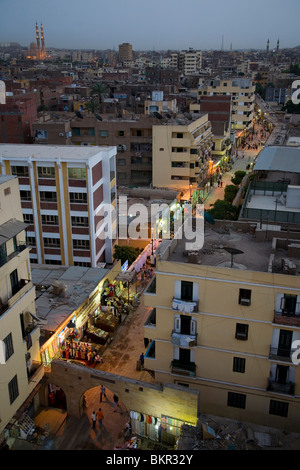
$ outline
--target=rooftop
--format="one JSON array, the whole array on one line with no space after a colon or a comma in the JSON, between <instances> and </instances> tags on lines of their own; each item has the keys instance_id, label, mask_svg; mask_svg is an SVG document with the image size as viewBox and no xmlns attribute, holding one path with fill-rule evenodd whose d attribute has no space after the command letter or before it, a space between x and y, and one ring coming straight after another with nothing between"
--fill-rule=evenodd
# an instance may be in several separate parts
<instances>
[{"instance_id":1,"label":"rooftop","mask_svg":"<svg viewBox=\"0 0 300 470\"><path fill-rule=\"evenodd\" d=\"M225 222L212 226L205 226L204 243L202 249L193 251L186 251L186 238L163 241L155 254L161 253L161 259L174 262L188 263L221 268L228 268L261 272L270 272L274 273L300 275L300 233L284 232L280 226L243 223ZM289 270L284 263L283 260L288 260ZM232 252L238 250L236 254Z\"/></svg>"},{"instance_id":2,"label":"rooftop","mask_svg":"<svg viewBox=\"0 0 300 470\"><path fill-rule=\"evenodd\" d=\"M79 267L75 266L69 267L35 265L31 267L32 277L32 281L36 288L36 314L39 319L44 320L42 329L53 333L75 310L77 310L109 272L109 269Z\"/></svg>"},{"instance_id":3,"label":"rooftop","mask_svg":"<svg viewBox=\"0 0 300 470\"><path fill-rule=\"evenodd\" d=\"M116 154L116 147L108 146L92 146L60 145L51 146L53 145L21 144L0 144L0 158L7 159L5 158L14 159L27 159L29 158L34 161L43 160L50 161L48 160L59 159L63 161L85 160L96 156L102 153L114 151Z\"/></svg>"},{"instance_id":4,"label":"rooftop","mask_svg":"<svg viewBox=\"0 0 300 470\"><path fill-rule=\"evenodd\" d=\"M278 171L296 173L300 173L300 147L282 146L268 146L263 149L260 153L255 164L254 171Z\"/></svg>"}]
</instances>

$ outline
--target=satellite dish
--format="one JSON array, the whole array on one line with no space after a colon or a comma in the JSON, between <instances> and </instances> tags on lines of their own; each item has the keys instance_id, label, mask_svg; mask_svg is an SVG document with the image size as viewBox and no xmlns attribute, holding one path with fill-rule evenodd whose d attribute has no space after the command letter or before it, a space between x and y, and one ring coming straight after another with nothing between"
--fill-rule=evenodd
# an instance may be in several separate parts
<instances>
[{"instance_id":1,"label":"satellite dish","mask_svg":"<svg viewBox=\"0 0 300 470\"><path fill-rule=\"evenodd\" d=\"M75 110L75 113L77 117L83 119L83 116L79 111Z\"/></svg>"},{"instance_id":2,"label":"satellite dish","mask_svg":"<svg viewBox=\"0 0 300 470\"><path fill-rule=\"evenodd\" d=\"M167 113L166 112L166 116L169 120L170 119L172 118L171 114Z\"/></svg>"},{"instance_id":3,"label":"satellite dish","mask_svg":"<svg viewBox=\"0 0 300 470\"><path fill-rule=\"evenodd\" d=\"M161 119L162 119L162 115L159 113L155 111L154 113L153 111L153 114L156 118Z\"/></svg>"},{"instance_id":4,"label":"satellite dish","mask_svg":"<svg viewBox=\"0 0 300 470\"><path fill-rule=\"evenodd\" d=\"M102 121L102 117L98 114L96 114L94 115L97 120Z\"/></svg>"},{"instance_id":5,"label":"satellite dish","mask_svg":"<svg viewBox=\"0 0 300 470\"><path fill-rule=\"evenodd\" d=\"M231 254L231 268L233 265L233 259L234 255L241 254L245 253L244 252L235 248L227 247L223 248L229 253Z\"/></svg>"}]
</instances>

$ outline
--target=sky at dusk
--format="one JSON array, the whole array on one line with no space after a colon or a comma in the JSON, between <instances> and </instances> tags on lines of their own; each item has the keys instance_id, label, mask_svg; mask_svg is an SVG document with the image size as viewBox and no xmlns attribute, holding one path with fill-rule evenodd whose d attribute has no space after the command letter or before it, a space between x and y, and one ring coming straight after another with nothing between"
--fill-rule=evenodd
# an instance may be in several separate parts
<instances>
[{"instance_id":1,"label":"sky at dusk","mask_svg":"<svg viewBox=\"0 0 300 470\"><path fill-rule=\"evenodd\" d=\"M46 48L97 49L113 49L117 51L120 43L127 42L131 43L134 50L179 50L192 48L200 50L220 49L229 50L232 43L232 49L265 49L268 37L270 41L270 49L274 49L279 38L281 48L300 46L300 0L128 0L0 0L0 42L17 42L26 47L35 40L35 23L43 24Z\"/></svg>"}]
</instances>

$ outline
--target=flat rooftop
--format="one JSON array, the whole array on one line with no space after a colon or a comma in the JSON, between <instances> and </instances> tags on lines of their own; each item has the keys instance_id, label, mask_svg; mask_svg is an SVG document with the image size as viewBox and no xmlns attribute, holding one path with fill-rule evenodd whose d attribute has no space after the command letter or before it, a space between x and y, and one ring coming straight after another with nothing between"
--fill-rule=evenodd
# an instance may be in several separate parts
<instances>
[{"instance_id":1,"label":"flat rooftop","mask_svg":"<svg viewBox=\"0 0 300 470\"><path fill-rule=\"evenodd\" d=\"M37 265L31 265L32 281L36 288L36 313L37 317L44 321L41 330L46 330L53 333L72 313L80 307L85 300L98 285L100 281L107 276L109 269L79 267L75 266L68 267ZM63 288L63 294L57 296L55 286Z\"/></svg>"},{"instance_id":2,"label":"flat rooftop","mask_svg":"<svg viewBox=\"0 0 300 470\"><path fill-rule=\"evenodd\" d=\"M26 159L30 158L34 161L41 160L54 160L59 158L63 160L68 160L72 161L92 158L102 152L112 152L116 153L116 147L112 146L85 146L67 145L57 145L19 144L0 144L0 158L7 159Z\"/></svg>"},{"instance_id":3,"label":"flat rooftop","mask_svg":"<svg viewBox=\"0 0 300 470\"><path fill-rule=\"evenodd\" d=\"M189 251L186 250L186 239L178 240L173 252L167 256L161 258L161 259L173 262L196 264L221 268L228 268L261 272L269 272L286 274L282 267L282 259L288 259L295 267L294 275L300 276L300 258L298 254L291 254L292 252L288 250L288 245L298 246L300 254L300 233L294 233L294 239L291 238L287 244L274 242L275 237L281 240L287 238L287 234L280 231L280 227L274 226L272 231L271 226L263 226L262 230L257 229L255 237L250 230L250 224L245 225L246 229L241 229L239 224L235 225L227 222L220 226L205 226L204 244L201 250ZM163 252L167 253L171 243L175 245L176 239L171 241L167 240L163 241L156 253ZM228 250L232 249L242 251L238 254L231 254ZM269 236L267 240L265 234Z\"/></svg>"}]
</instances>

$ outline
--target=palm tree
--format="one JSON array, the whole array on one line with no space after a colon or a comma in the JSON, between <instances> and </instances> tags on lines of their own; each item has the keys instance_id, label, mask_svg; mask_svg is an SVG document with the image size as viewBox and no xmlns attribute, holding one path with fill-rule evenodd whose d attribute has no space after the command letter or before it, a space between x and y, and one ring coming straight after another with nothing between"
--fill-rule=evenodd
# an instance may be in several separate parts
<instances>
[{"instance_id":1,"label":"palm tree","mask_svg":"<svg viewBox=\"0 0 300 470\"><path fill-rule=\"evenodd\" d=\"M108 92L108 90L106 86L102 83L100 82L93 85L90 90L90 97L96 97L98 98L99 106L99 112L102 112L103 97L102 96L103 94Z\"/></svg>"}]
</instances>

